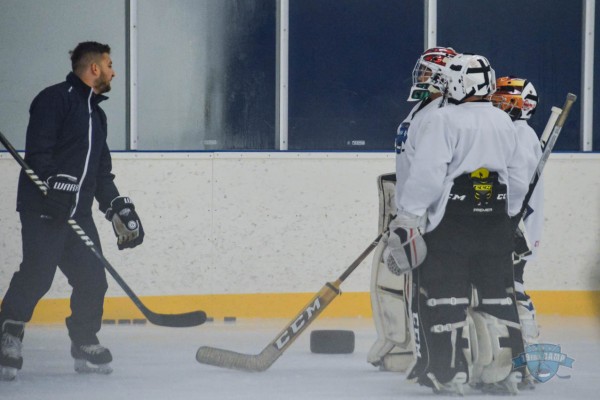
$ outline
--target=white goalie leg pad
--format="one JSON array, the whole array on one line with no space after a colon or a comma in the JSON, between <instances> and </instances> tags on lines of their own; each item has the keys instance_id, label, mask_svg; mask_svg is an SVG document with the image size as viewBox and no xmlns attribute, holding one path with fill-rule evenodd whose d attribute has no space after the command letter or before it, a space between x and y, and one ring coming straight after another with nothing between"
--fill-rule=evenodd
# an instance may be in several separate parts
<instances>
[{"instance_id":1,"label":"white goalie leg pad","mask_svg":"<svg viewBox=\"0 0 600 400\"><path fill-rule=\"evenodd\" d=\"M385 370L398 371L405 371L413 360L408 307L406 299L407 289L410 285L410 276L398 276L391 273L383 261L383 253L386 243L380 242L374 254L371 278L371 302L374 322L377 334L377 340L372 346L367 357L367 361Z\"/></svg>"},{"instance_id":2,"label":"white goalie leg pad","mask_svg":"<svg viewBox=\"0 0 600 400\"><path fill-rule=\"evenodd\" d=\"M508 327L519 329L519 325L512 322L499 319L487 313L476 311L470 309L469 312L474 330L474 334L471 338L471 343L473 347L473 363L472 368L471 383L494 383L503 381L508 377L512 370L512 349L509 347L501 347L500 342L509 340L509 334Z\"/></svg>"},{"instance_id":3,"label":"white goalie leg pad","mask_svg":"<svg viewBox=\"0 0 600 400\"><path fill-rule=\"evenodd\" d=\"M391 351L382 358L382 363L379 368L384 371L399 372L406 372L411 365L413 364L414 360L414 355L413 351L398 347L394 347Z\"/></svg>"},{"instance_id":4,"label":"white goalie leg pad","mask_svg":"<svg viewBox=\"0 0 600 400\"><path fill-rule=\"evenodd\" d=\"M515 286L517 302L517 309L521 326L521 330L525 347L526 345L537 344L540 333L536 318L536 311L530 298L525 293L523 284L519 282L515 282Z\"/></svg>"}]
</instances>

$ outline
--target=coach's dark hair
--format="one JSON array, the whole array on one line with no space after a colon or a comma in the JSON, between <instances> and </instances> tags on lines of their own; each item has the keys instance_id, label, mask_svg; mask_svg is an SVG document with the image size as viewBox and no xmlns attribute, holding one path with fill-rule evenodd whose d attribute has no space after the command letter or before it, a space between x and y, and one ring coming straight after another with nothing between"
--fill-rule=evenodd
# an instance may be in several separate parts
<instances>
[{"instance_id":1,"label":"coach's dark hair","mask_svg":"<svg viewBox=\"0 0 600 400\"><path fill-rule=\"evenodd\" d=\"M78 44L74 50L70 51L72 67L72 71L76 73L80 72L86 67L97 57L105 53L110 54L111 49L109 45L99 43L92 41L87 42L82 42Z\"/></svg>"}]
</instances>

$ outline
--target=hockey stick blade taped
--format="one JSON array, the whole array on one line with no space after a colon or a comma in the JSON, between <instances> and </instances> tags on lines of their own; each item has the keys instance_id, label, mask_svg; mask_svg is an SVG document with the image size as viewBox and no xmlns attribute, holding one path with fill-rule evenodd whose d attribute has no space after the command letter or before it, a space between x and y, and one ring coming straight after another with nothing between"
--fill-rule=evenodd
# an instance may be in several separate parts
<instances>
[{"instance_id":1,"label":"hockey stick blade taped","mask_svg":"<svg viewBox=\"0 0 600 400\"><path fill-rule=\"evenodd\" d=\"M253 372L261 372L269 368L279 357L282 353L272 346L269 346L260 353L256 355L252 355L244 354L222 349L207 346L203 346L198 349L196 356L197 361L203 364L232 369Z\"/></svg>"}]
</instances>

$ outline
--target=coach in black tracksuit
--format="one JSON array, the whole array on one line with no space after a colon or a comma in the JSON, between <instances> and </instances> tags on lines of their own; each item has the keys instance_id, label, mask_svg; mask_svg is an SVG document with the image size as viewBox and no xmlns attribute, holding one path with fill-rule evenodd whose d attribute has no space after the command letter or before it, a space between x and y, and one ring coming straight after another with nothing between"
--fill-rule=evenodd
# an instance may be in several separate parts
<instances>
[{"instance_id":1,"label":"coach in black tracksuit","mask_svg":"<svg viewBox=\"0 0 600 400\"><path fill-rule=\"evenodd\" d=\"M103 353L104 357L96 358L77 352L90 346L100 344L96 335L100 329L107 282L103 266L66 222L70 218L75 219L96 246L100 248L98 233L92 217L92 203L96 197L100 209L112 221L120 249L137 246L143 239L143 230L129 198L120 197L111 172L111 158L107 143L107 118L99 104L108 98L101 94L110 90L110 82L114 76L109 46L93 42L85 42L79 44L71 54L73 69L64 82L45 88L32 102L26 140L25 161L48 187L48 194L44 195L22 170L19 180L17 206L22 225L23 261L12 279L1 306L0 317L3 338L0 365L20 369L23 359L5 349L5 336L12 340L22 338L24 323L31 319L36 304L50 288L57 266L64 273L73 289L71 297L71 314L66 320L75 358L82 357L96 364L105 364L111 360L109 349L100 352L97 345L94 353Z\"/></svg>"}]
</instances>

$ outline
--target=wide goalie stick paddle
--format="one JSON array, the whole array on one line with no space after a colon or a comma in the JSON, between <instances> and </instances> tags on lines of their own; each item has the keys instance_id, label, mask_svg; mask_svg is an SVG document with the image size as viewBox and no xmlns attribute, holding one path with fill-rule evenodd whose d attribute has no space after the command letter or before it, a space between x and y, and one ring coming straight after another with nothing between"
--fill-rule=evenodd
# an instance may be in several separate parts
<instances>
[{"instance_id":1,"label":"wide goalie stick paddle","mask_svg":"<svg viewBox=\"0 0 600 400\"><path fill-rule=\"evenodd\" d=\"M146 318L150 322L156 325L168 327L188 327L200 325L206 322L207 317L205 311L196 311L180 314L162 314L154 312L148 309L105 258L98 248L77 223L74 219L69 219L68 223L85 245L98 259L104 267L129 297ZM5 136L0 131L0 141L13 157L20 165L29 178L45 195L48 189L41 180L29 166L14 148Z\"/></svg>"},{"instance_id":2,"label":"wide goalie stick paddle","mask_svg":"<svg viewBox=\"0 0 600 400\"><path fill-rule=\"evenodd\" d=\"M259 372L264 371L270 367L296 339L340 293L340 285L347 278L378 244L384 234L380 234L346 270L336 281L326 283L320 290L308 303L273 340L258 354L254 355L241 353L207 346L203 346L198 349L196 356L197 361L201 363L215 366L252 372Z\"/></svg>"},{"instance_id":3,"label":"wide goalie stick paddle","mask_svg":"<svg viewBox=\"0 0 600 400\"><path fill-rule=\"evenodd\" d=\"M562 111L562 109L558 107L553 106L551 109L551 114L549 118L542 134L540 138L540 144L542 149L544 149L547 143L549 137L552 132L554 126L556 122Z\"/></svg>"}]
</instances>

